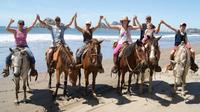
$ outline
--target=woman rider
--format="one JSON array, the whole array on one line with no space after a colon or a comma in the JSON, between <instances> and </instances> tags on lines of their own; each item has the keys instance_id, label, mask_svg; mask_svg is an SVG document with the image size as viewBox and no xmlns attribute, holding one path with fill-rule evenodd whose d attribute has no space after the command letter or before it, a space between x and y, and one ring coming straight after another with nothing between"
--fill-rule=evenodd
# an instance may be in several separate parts
<instances>
[{"instance_id":1,"label":"woman rider","mask_svg":"<svg viewBox=\"0 0 200 112\"><path fill-rule=\"evenodd\" d=\"M76 13L75 20L75 28L80 32L83 34L83 43L82 48L81 46L76 54L76 63L79 64L81 63L81 57L83 53L86 48L87 44L93 37L93 31L94 33L97 29L98 28L99 28L101 24L101 20L103 19L103 15L102 17L101 15L97 26L93 27L91 27L91 21L86 21L85 26L86 27L82 28L78 26L76 21L77 15ZM99 65L99 71L100 73L104 73L104 70L102 64L100 63L101 65ZM100 52L100 62L102 61L102 55Z\"/></svg>"},{"instance_id":2,"label":"woman rider","mask_svg":"<svg viewBox=\"0 0 200 112\"><path fill-rule=\"evenodd\" d=\"M69 28L70 28L71 24L73 23L74 17L74 15L72 18L70 22L68 23L70 24L65 25L61 23L61 21L60 17L56 17L55 20L55 25L51 25L47 23L46 24L43 20L42 22L39 15L38 14L38 19L40 23L50 30L52 37L52 44L48 51L47 56L47 63L50 64L50 68L52 68L53 64L53 50L56 46L56 43L60 42L66 46L66 48L68 48L69 50L69 48L65 42L64 37L64 31Z\"/></svg>"},{"instance_id":3,"label":"woman rider","mask_svg":"<svg viewBox=\"0 0 200 112\"><path fill-rule=\"evenodd\" d=\"M24 48L26 52L27 53L31 64L30 63L31 69L30 75L34 76L38 75L37 70L35 68L35 59L27 43L27 33L29 33L36 23L37 21L37 17L31 26L26 28L24 27L25 23L23 20L19 20L18 23L18 27L17 29L13 29L10 27L13 22L14 24L14 20L12 19L11 18L10 22L7 27L6 30L14 35L14 36L16 47ZM5 78L6 77L9 75L9 67L11 64L11 59L12 53L10 53L6 58L6 64L3 70L2 74Z\"/></svg>"},{"instance_id":4,"label":"woman rider","mask_svg":"<svg viewBox=\"0 0 200 112\"><path fill-rule=\"evenodd\" d=\"M136 20L137 24L137 26L133 25L134 26L130 25L129 26L130 19L129 21L128 17L125 17L120 20L121 24L122 25L112 25L108 23L106 19L104 19L109 28L119 30L120 34L119 33L119 38L116 48L115 47L113 55L114 67L113 66L112 71L113 73L117 73L117 58L119 51L122 47L124 43L128 42L128 44L131 44L132 43L131 32L129 31L139 29L142 27L138 24L140 23L138 21L136 16L135 18L134 16L133 21Z\"/></svg>"},{"instance_id":5,"label":"woman rider","mask_svg":"<svg viewBox=\"0 0 200 112\"><path fill-rule=\"evenodd\" d=\"M176 33L175 37L175 41L173 50L171 52L170 56L170 60L174 60L174 55L177 48L181 43L183 40L184 42L185 43L187 48L190 50L191 54L191 70L195 71L194 72L198 71L198 67L194 60L195 60L195 51L192 49L187 37L186 28L187 24L186 26L186 23L181 23L179 29L174 28L166 23L166 22L162 20L161 23L163 24ZM167 67L168 70L172 70L173 69L173 65L171 62Z\"/></svg>"}]
</instances>

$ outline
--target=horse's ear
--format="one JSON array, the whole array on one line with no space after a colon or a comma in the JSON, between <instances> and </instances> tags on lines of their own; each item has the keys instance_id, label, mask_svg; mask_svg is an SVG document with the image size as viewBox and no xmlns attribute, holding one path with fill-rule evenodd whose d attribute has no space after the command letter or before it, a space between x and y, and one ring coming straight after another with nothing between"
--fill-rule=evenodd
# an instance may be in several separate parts
<instances>
[{"instance_id":1,"label":"horse's ear","mask_svg":"<svg viewBox=\"0 0 200 112\"><path fill-rule=\"evenodd\" d=\"M11 48L9 48L10 52L14 53L14 50Z\"/></svg>"},{"instance_id":2,"label":"horse's ear","mask_svg":"<svg viewBox=\"0 0 200 112\"><path fill-rule=\"evenodd\" d=\"M136 43L139 47L140 46L142 45L142 42L138 39L137 38Z\"/></svg>"},{"instance_id":3,"label":"horse's ear","mask_svg":"<svg viewBox=\"0 0 200 112\"><path fill-rule=\"evenodd\" d=\"M105 40L101 40L97 43L100 44Z\"/></svg>"},{"instance_id":4,"label":"horse's ear","mask_svg":"<svg viewBox=\"0 0 200 112\"><path fill-rule=\"evenodd\" d=\"M25 55L26 51L27 50L22 50L19 52L23 55Z\"/></svg>"},{"instance_id":5,"label":"horse's ear","mask_svg":"<svg viewBox=\"0 0 200 112\"><path fill-rule=\"evenodd\" d=\"M160 40L162 36L160 36L156 38L158 42Z\"/></svg>"},{"instance_id":6,"label":"horse's ear","mask_svg":"<svg viewBox=\"0 0 200 112\"><path fill-rule=\"evenodd\" d=\"M176 61L172 60L170 60L171 63L176 64Z\"/></svg>"}]
</instances>

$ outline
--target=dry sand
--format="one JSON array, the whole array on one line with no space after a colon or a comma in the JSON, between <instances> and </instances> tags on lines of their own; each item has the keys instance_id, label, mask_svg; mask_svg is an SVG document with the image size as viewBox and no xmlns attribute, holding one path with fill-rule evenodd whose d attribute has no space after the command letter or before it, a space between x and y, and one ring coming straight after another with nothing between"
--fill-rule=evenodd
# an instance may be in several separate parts
<instances>
[{"instance_id":1,"label":"dry sand","mask_svg":"<svg viewBox=\"0 0 200 112\"><path fill-rule=\"evenodd\" d=\"M28 100L27 104L20 103L19 105L15 105L13 102L15 98L14 84L11 76L7 78L0 79L0 112L56 112L64 111L65 112L200 112L200 81L199 70L196 74L190 72L187 77L187 83L186 90L188 91L186 96L177 95L172 97L171 94L172 89L170 85L173 83L173 77L171 72L166 73L164 72L154 74L153 83L153 94L148 96L147 91L147 87L145 87L145 95L138 95L138 89L134 85L134 78L132 84L133 84L132 89L132 95L123 94L122 96L117 94L116 90L117 80L116 76L110 77L110 70L113 65L111 58L110 60L104 60L103 65L105 69L105 74L98 74L96 81L96 90L98 94L98 100L90 96L83 97L83 93L84 91L83 87L79 88L74 88L69 85L69 93L70 97L62 97L62 87L58 93L58 97L54 102L52 99L52 93L55 89L55 74L53 80L52 89L48 89L47 85L49 76L45 73L41 73L37 82L30 82L30 87L34 90L31 92L29 92L27 96ZM169 63L169 57L170 49L162 49L160 64L164 70L165 65ZM193 47L196 52L196 61L199 66L200 64L200 45L194 45ZM21 100L23 97L22 86L20 89L21 93L19 95ZM84 78L82 74L82 86L84 86ZM91 83L91 75L90 77L90 85ZM61 83L63 84L63 79Z\"/></svg>"}]
</instances>

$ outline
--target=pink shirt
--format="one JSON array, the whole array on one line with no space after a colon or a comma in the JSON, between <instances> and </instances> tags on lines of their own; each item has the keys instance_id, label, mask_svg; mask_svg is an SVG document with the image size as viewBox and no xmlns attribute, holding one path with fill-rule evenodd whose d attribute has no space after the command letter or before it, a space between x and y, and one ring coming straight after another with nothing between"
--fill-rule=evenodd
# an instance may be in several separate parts
<instances>
[{"instance_id":1,"label":"pink shirt","mask_svg":"<svg viewBox=\"0 0 200 112\"><path fill-rule=\"evenodd\" d=\"M27 34L26 29L23 29L22 32L17 29L14 35L16 45L19 46L17 45L22 46L23 46L27 45L27 40L26 42Z\"/></svg>"}]
</instances>

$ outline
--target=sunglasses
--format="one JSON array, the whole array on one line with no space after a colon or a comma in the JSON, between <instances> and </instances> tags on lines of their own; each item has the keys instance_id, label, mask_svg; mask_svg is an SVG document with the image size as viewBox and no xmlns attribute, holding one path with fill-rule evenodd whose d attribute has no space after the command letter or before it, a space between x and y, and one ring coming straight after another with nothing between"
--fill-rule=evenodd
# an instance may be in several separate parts
<instances>
[{"instance_id":1,"label":"sunglasses","mask_svg":"<svg viewBox=\"0 0 200 112\"><path fill-rule=\"evenodd\" d=\"M19 25L25 25L23 23L19 23Z\"/></svg>"}]
</instances>

